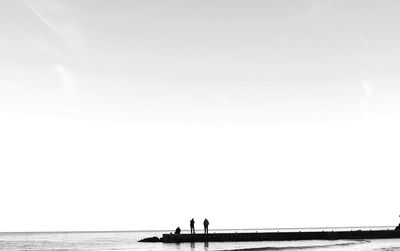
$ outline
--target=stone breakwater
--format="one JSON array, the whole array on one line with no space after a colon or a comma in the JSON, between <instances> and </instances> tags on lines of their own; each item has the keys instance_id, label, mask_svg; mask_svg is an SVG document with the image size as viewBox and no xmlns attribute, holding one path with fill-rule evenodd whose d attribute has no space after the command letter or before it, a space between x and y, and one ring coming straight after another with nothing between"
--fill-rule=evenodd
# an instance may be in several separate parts
<instances>
[{"instance_id":1,"label":"stone breakwater","mask_svg":"<svg viewBox=\"0 0 400 251\"><path fill-rule=\"evenodd\" d=\"M272 232L238 233L222 233L200 234L164 234L161 238L153 237L143 239L139 242L155 242L172 243L195 242L234 242L257 241L277 241L300 240L336 240L345 239L349 240L362 239L379 239L400 238L400 231L396 230L379 230L363 231L359 230L357 231L331 231L309 232Z\"/></svg>"}]
</instances>

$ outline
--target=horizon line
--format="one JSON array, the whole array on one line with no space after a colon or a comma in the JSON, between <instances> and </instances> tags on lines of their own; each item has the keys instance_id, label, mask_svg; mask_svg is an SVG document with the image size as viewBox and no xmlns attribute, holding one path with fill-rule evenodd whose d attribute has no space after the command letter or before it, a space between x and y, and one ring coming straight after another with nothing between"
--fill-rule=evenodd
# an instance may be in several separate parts
<instances>
[{"instance_id":1,"label":"horizon line","mask_svg":"<svg viewBox=\"0 0 400 251\"><path fill-rule=\"evenodd\" d=\"M118 233L141 232L166 232L175 231L171 229L151 230L147 229L148 230L77 230L65 231L61 230L51 231L3 231L5 232L0 231L0 234L48 234L52 233L52 234L75 233ZM326 227L292 227L270 228L222 228L210 229L210 231L223 231L244 230L281 230L304 229L332 229L355 228L390 228L397 227L394 225L388 226L384 226L356 226ZM189 227L188 229L184 229L181 231L190 231ZM201 229L203 228L198 228Z\"/></svg>"}]
</instances>

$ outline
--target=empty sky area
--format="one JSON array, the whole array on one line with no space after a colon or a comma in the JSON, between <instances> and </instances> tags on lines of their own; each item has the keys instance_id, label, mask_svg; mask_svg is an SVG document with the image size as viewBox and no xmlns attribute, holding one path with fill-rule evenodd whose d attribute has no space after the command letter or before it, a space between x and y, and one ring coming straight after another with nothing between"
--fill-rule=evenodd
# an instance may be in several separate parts
<instances>
[{"instance_id":1,"label":"empty sky area","mask_svg":"<svg viewBox=\"0 0 400 251\"><path fill-rule=\"evenodd\" d=\"M400 124L400 2L385 0L200 0L187 1L168 0L0 0L0 199L0 231L20 231L123 230L188 228L190 218L195 217L198 227L206 216L210 221L210 228L247 228L397 225L400 206L398 195Z\"/></svg>"}]
</instances>

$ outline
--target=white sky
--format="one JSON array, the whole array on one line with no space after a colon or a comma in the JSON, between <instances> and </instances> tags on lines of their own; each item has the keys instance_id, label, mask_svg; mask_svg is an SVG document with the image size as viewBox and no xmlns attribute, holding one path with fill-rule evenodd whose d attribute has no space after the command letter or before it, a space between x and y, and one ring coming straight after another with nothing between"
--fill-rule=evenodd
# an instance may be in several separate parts
<instances>
[{"instance_id":1,"label":"white sky","mask_svg":"<svg viewBox=\"0 0 400 251\"><path fill-rule=\"evenodd\" d=\"M199 228L204 217L210 219L210 228L291 227L377 225L397 225L400 207L397 191L400 134L399 35L398 30L400 3L393 1L179 1L5 0L0 2L0 157L1 183L0 231L106 230L162 229L187 228L190 218L194 217Z\"/></svg>"}]
</instances>

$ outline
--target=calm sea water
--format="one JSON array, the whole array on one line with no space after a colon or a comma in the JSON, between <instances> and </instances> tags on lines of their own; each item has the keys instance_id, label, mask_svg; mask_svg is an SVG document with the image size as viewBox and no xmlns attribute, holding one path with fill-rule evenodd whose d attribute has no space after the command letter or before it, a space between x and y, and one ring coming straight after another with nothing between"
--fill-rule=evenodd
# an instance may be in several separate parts
<instances>
[{"instance_id":1,"label":"calm sea water","mask_svg":"<svg viewBox=\"0 0 400 251\"><path fill-rule=\"evenodd\" d=\"M183 250L198 251L246 250L247 251L255 250L259 251L266 250L329 250L333 251L338 250L376 250L389 251L400 250L400 239L362 240L311 241L283 241L249 242L238 242L208 243L208 245L201 243L166 244L160 243L139 243L138 240L147 237L156 236L160 237L164 232L72 232L68 233L0 233L0 250L25 250L29 251L36 250L56 250L61 251L74 250L118 250L169 251ZM235 230L231 230L228 232L235 232Z\"/></svg>"}]
</instances>

